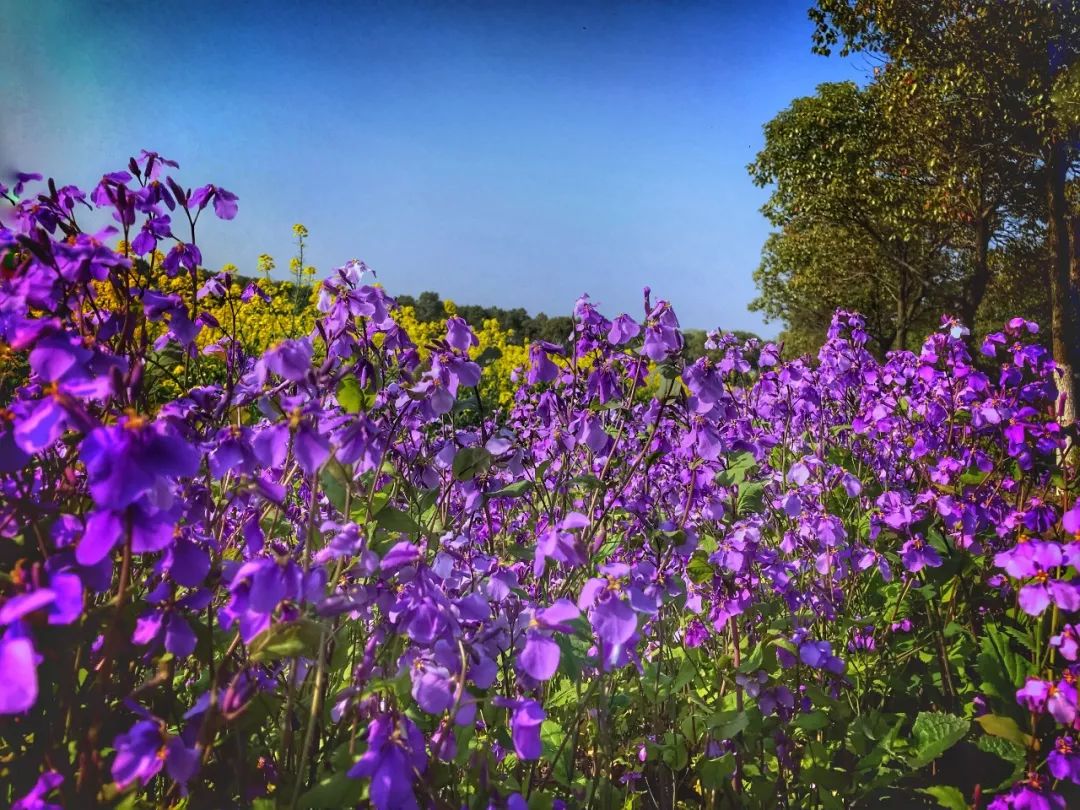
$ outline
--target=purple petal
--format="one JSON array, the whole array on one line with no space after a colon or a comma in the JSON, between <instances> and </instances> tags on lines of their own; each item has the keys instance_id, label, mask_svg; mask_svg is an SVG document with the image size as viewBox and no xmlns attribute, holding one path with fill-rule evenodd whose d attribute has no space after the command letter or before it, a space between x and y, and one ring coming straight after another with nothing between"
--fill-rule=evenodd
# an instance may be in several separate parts
<instances>
[{"instance_id":1,"label":"purple petal","mask_svg":"<svg viewBox=\"0 0 1080 810\"><path fill-rule=\"evenodd\" d=\"M1067 611L1075 611L1080 608L1080 593L1075 585L1070 582L1065 582L1058 580L1052 580L1048 583L1052 600L1061 609Z\"/></svg>"},{"instance_id":2,"label":"purple petal","mask_svg":"<svg viewBox=\"0 0 1080 810\"><path fill-rule=\"evenodd\" d=\"M548 637L535 631L528 631L526 643L519 657L519 662L523 670L536 680L543 681L550 679L554 675L558 668L561 653L558 644Z\"/></svg>"},{"instance_id":3,"label":"purple petal","mask_svg":"<svg viewBox=\"0 0 1080 810\"><path fill-rule=\"evenodd\" d=\"M1049 589L1045 584L1032 584L1021 589L1019 593L1019 605L1028 614L1034 616L1041 615L1049 605L1051 601Z\"/></svg>"},{"instance_id":4,"label":"purple petal","mask_svg":"<svg viewBox=\"0 0 1080 810\"><path fill-rule=\"evenodd\" d=\"M11 714L24 712L32 707L36 701L38 693L38 684L36 668L36 656L31 640L24 638L0 639L0 672L3 676L0 680L0 714Z\"/></svg>"},{"instance_id":5,"label":"purple petal","mask_svg":"<svg viewBox=\"0 0 1080 810\"><path fill-rule=\"evenodd\" d=\"M592 613L591 620L592 626L598 638L611 645L622 645L632 638L637 628L637 615L629 605L620 599L608 599L595 607Z\"/></svg>"},{"instance_id":6,"label":"purple petal","mask_svg":"<svg viewBox=\"0 0 1080 810\"><path fill-rule=\"evenodd\" d=\"M563 598L556 601L552 605L537 612L536 617L541 625L564 632L571 632L568 623L580 617L580 610L570 600Z\"/></svg>"},{"instance_id":7,"label":"purple petal","mask_svg":"<svg viewBox=\"0 0 1080 810\"><path fill-rule=\"evenodd\" d=\"M41 609L55 601L56 595L51 589L43 588L32 592L18 595L8 600L0 611L0 624L8 624L28 614Z\"/></svg>"},{"instance_id":8,"label":"purple petal","mask_svg":"<svg viewBox=\"0 0 1080 810\"><path fill-rule=\"evenodd\" d=\"M529 760L538 759L543 751L540 736L541 727L546 715L539 703L531 700L525 700L513 713L511 724L512 738L517 755L520 760Z\"/></svg>"},{"instance_id":9,"label":"purple petal","mask_svg":"<svg viewBox=\"0 0 1080 810\"><path fill-rule=\"evenodd\" d=\"M76 559L81 565L90 566L105 558L120 541L123 534L123 526L119 516L114 512L106 510L93 513L87 521L85 532L76 550Z\"/></svg>"}]
</instances>

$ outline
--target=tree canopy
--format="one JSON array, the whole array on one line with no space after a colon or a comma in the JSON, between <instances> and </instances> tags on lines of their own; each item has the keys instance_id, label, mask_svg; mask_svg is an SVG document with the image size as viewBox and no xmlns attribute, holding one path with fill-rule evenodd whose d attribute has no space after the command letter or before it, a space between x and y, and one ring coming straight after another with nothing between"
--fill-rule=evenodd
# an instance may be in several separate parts
<instances>
[{"instance_id":1,"label":"tree canopy","mask_svg":"<svg viewBox=\"0 0 1080 810\"><path fill-rule=\"evenodd\" d=\"M1057 361L1066 368L1080 368L1080 195L1076 171L1080 165L1080 0L1014 0L1000 3L981 0L820 0L809 12L815 28L810 47L821 55L863 53L876 65L864 83L822 84L813 96L797 99L765 125L765 145L748 169L756 183L773 191L762 211L774 226L756 276L760 293L752 307L784 323L789 346L805 350L821 343L830 312L836 305L864 311L876 349L905 348L942 314L954 316L980 332L995 327L1003 313L1048 319Z\"/></svg>"}]
</instances>

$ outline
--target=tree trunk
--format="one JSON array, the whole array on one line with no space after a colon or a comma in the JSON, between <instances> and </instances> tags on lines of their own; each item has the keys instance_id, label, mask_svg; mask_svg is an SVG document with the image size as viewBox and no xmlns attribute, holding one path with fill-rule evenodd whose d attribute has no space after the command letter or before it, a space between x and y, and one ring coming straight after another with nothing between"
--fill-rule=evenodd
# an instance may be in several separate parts
<instances>
[{"instance_id":1,"label":"tree trunk","mask_svg":"<svg viewBox=\"0 0 1080 810\"><path fill-rule=\"evenodd\" d=\"M1071 266L1075 262L1070 250L1068 204L1065 191L1067 167L1064 142L1055 139L1049 145L1046 162L1046 187L1048 207L1049 271L1052 317L1052 344L1054 359L1062 371L1058 384L1060 393L1065 397L1063 424L1070 425L1075 422L1077 413L1076 398L1080 388L1080 287L1074 279Z\"/></svg>"},{"instance_id":2,"label":"tree trunk","mask_svg":"<svg viewBox=\"0 0 1080 810\"><path fill-rule=\"evenodd\" d=\"M1070 280L1074 290L1080 290L1080 211L1071 217L1071 231L1072 235L1071 252L1072 256L1071 261Z\"/></svg>"},{"instance_id":3,"label":"tree trunk","mask_svg":"<svg viewBox=\"0 0 1080 810\"><path fill-rule=\"evenodd\" d=\"M976 217L975 228L974 260L971 277L965 286L965 294L960 314L965 326L974 332L977 313L986 292L990 279L989 256L989 246L991 235L990 219L988 214L980 212Z\"/></svg>"},{"instance_id":4,"label":"tree trunk","mask_svg":"<svg viewBox=\"0 0 1080 810\"><path fill-rule=\"evenodd\" d=\"M901 267L899 271L896 300L897 304L894 348L901 350L907 349L909 323L908 322L909 296L908 271Z\"/></svg>"}]
</instances>

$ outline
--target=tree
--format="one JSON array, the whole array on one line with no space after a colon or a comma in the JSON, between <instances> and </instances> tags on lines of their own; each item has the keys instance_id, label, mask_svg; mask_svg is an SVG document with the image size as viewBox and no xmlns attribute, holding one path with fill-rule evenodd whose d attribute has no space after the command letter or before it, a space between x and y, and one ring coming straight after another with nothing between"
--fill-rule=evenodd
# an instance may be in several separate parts
<instances>
[{"instance_id":1,"label":"tree","mask_svg":"<svg viewBox=\"0 0 1080 810\"><path fill-rule=\"evenodd\" d=\"M886 59L890 70L909 77L913 86L929 88L923 97L934 101L932 115L909 118L922 141L932 145L934 131L948 135L957 148L938 151L944 173L957 187L990 191L971 198L990 209L974 246L985 245L983 267L989 281L994 225L1040 234L1045 254L1046 285L1049 291L1054 356L1063 371L1060 387L1066 396L1067 418L1075 418L1076 395L1080 392L1080 236L1076 203L1069 193L1080 159L1080 116L1076 115L1079 80L1075 72L1080 61L1080 0L1012 0L1003 3L980 0L939 0L933 3L904 0L820 0L809 13L815 24L814 50L825 55L838 47L842 55L862 50ZM981 280L977 273L971 277L976 298Z\"/></svg>"},{"instance_id":2,"label":"tree","mask_svg":"<svg viewBox=\"0 0 1080 810\"><path fill-rule=\"evenodd\" d=\"M770 237L757 277L763 293L754 306L775 318L800 313L800 322L815 308L817 327L827 323L823 305L835 301L847 307L866 306L880 326L877 338L887 340L887 347L907 347L913 328L930 314L951 308L962 273L955 248L959 223L941 213L940 190L920 172L911 170L916 162L903 143L891 137L883 112L885 81L862 90L851 82L820 85L815 96L800 98L765 125L765 146L749 169L756 183L774 189L762 211L779 230ZM892 315L884 316L879 298L884 292ZM824 295L816 302L809 301L808 294Z\"/></svg>"},{"instance_id":3,"label":"tree","mask_svg":"<svg viewBox=\"0 0 1080 810\"><path fill-rule=\"evenodd\" d=\"M814 353L823 343L834 312L838 309L853 309L864 315L873 350L880 356L895 345L897 332L893 303L882 293L880 279L888 262L871 238L857 230L846 230L838 226L814 224L804 228L789 223L783 230L771 234L763 248L762 261L754 276L761 295L749 304L752 310L762 311L767 320L782 320L786 326L781 336L788 356ZM933 326L929 317L917 322L920 328Z\"/></svg>"}]
</instances>

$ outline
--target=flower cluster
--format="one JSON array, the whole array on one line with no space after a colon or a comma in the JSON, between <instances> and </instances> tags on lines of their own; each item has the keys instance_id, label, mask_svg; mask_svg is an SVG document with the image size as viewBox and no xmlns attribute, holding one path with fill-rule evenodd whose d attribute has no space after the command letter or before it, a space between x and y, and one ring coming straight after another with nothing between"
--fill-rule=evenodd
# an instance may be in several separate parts
<instances>
[{"instance_id":1,"label":"flower cluster","mask_svg":"<svg viewBox=\"0 0 1080 810\"><path fill-rule=\"evenodd\" d=\"M495 357L460 317L420 331L358 260L345 263L313 290L314 315L271 346L244 337L246 309L267 304L266 288L202 270L194 223L208 210L226 221L238 213L238 198L215 184L187 190L173 177L177 164L148 151L86 192L42 179L28 174L0 192L12 203L12 226L0 228L0 706L4 720L0 802L23 808L149 802L164 806L566 807L571 806L836 806L922 790L955 803L993 793L993 807L1064 806L1080 776L1077 703L1080 534L1072 427L1059 424L1054 364L1027 322L1014 320L975 349L949 321L915 353L872 357L859 315L839 311L818 358L783 359L780 347L711 333L706 356L687 364L674 307L645 293L642 317L607 317L583 296L566 345L540 343ZM110 213L116 225L88 235L78 221L84 208ZM1005 769L992 784L968 763L982 756ZM963 774L967 783L939 785L934 774Z\"/></svg>"}]
</instances>

